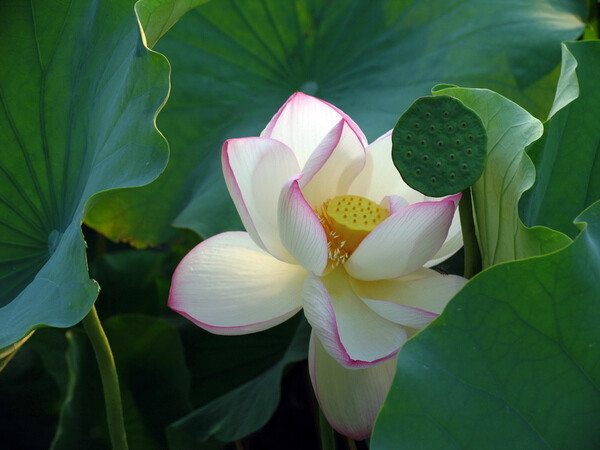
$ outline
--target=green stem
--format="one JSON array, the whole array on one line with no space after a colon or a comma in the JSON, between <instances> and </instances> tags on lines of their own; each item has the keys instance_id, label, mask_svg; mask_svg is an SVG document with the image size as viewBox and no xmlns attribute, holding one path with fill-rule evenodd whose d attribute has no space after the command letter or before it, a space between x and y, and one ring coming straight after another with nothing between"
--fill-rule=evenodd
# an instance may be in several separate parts
<instances>
[{"instance_id":1,"label":"green stem","mask_svg":"<svg viewBox=\"0 0 600 450\"><path fill-rule=\"evenodd\" d=\"M94 305L83 321L83 326L92 344L100 372L104 393L109 432L113 450L127 450L128 446L126 438L118 377L114 360L108 340L105 334Z\"/></svg>"},{"instance_id":2,"label":"green stem","mask_svg":"<svg viewBox=\"0 0 600 450\"><path fill-rule=\"evenodd\" d=\"M481 270L481 256L476 236L471 196L471 189L467 188L463 193L462 197L459 203L459 213L461 222L461 226L464 245L464 277L470 279Z\"/></svg>"},{"instance_id":3,"label":"green stem","mask_svg":"<svg viewBox=\"0 0 600 450\"><path fill-rule=\"evenodd\" d=\"M321 443L321 450L335 450L335 438L333 429L327 420L320 408L319 409L319 423Z\"/></svg>"},{"instance_id":4,"label":"green stem","mask_svg":"<svg viewBox=\"0 0 600 450\"><path fill-rule=\"evenodd\" d=\"M346 437L346 440L348 445L348 449L351 450L357 450L357 446L355 441L349 437Z\"/></svg>"}]
</instances>

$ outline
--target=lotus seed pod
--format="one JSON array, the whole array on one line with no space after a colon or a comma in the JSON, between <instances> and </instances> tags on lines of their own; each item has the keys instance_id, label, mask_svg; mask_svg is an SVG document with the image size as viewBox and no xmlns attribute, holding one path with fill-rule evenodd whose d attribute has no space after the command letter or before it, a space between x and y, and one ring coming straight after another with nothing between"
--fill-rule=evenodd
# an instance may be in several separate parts
<instances>
[{"instance_id":1,"label":"lotus seed pod","mask_svg":"<svg viewBox=\"0 0 600 450\"><path fill-rule=\"evenodd\" d=\"M414 189L428 196L435 197L442 197L462 191L477 181L484 169L487 156L487 135L480 117L456 98L448 96L436 96L434 97L422 97L415 101L399 119L392 133L392 159L405 182Z\"/></svg>"}]
</instances>

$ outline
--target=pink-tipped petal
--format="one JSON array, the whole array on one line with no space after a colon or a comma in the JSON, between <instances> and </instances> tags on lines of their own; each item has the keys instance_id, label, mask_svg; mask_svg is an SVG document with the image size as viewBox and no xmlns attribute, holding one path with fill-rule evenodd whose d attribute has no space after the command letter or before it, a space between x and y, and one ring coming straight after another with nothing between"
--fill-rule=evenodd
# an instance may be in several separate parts
<instances>
[{"instance_id":1,"label":"pink-tipped petal","mask_svg":"<svg viewBox=\"0 0 600 450\"><path fill-rule=\"evenodd\" d=\"M457 208L454 215L452 223L445 241L442 246L438 251L428 262L423 265L426 267L432 267L446 260L456 253L463 246L463 242L459 212L458 208Z\"/></svg>"},{"instance_id":2,"label":"pink-tipped petal","mask_svg":"<svg viewBox=\"0 0 600 450\"><path fill-rule=\"evenodd\" d=\"M312 177L309 182L301 185L303 194L309 204L316 208L327 200L337 196L347 194L350 185L363 168L365 163L365 149L360 139L346 121L342 120L342 125L341 134L335 147L326 161Z\"/></svg>"},{"instance_id":3,"label":"pink-tipped petal","mask_svg":"<svg viewBox=\"0 0 600 450\"><path fill-rule=\"evenodd\" d=\"M290 97L271 120L261 134L261 137L269 137L281 141L293 149L299 162L300 166L304 166L309 157L325 136L341 119L345 119L361 138L366 146L366 139L356 124L345 114L337 108L319 99L297 92Z\"/></svg>"},{"instance_id":4,"label":"pink-tipped petal","mask_svg":"<svg viewBox=\"0 0 600 450\"><path fill-rule=\"evenodd\" d=\"M350 116L334 105L321 99L315 98L322 103L327 107L329 107L336 111L344 120L359 138L364 148L368 145L368 141L366 137L359 126L354 121Z\"/></svg>"},{"instance_id":5,"label":"pink-tipped petal","mask_svg":"<svg viewBox=\"0 0 600 450\"><path fill-rule=\"evenodd\" d=\"M406 185L392 161L391 152L392 147L391 136L391 130L372 143L366 149L366 162L364 168L360 173L353 181L348 192L349 194L358 195L379 203L383 200L385 196L394 195L401 196L410 204L425 201L425 196Z\"/></svg>"},{"instance_id":6,"label":"pink-tipped petal","mask_svg":"<svg viewBox=\"0 0 600 450\"><path fill-rule=\"evenodd\" d=\"M380 204L383 208L387 209L390 213L390 215L394 214L404 207L408 206L408 201L402 197L397 195L388 196L384 197Z\"/></svg>"},{"instance_id":7,"label":"pink-tipped petal","mask_svg":"<svg viewBox=\"0 0 600 450\"><path fill-rule=\"evenodd\" d=\"M383 318L371 310L352 290L348 276L342 267L338 267L322 279L311 274L307 276L303 290L303 302L305 316L327 351L338 362L348 368L362 368L371 366L395 355L406 339L406 333L402 327Z\"/></svg>"},{"instance_id":8,"label":"pink-tipped petal","mask_svg":"<svg viewBox=\"0 0 600 450\"><path fill-rule=\"evenodd\" d=\"M292 151L285 145L277 141L265 138L249 137L251 138L233 139L226 141L223 147L222 160L225 179L231 196L246 229L255 242L276 257L290 263L295 262L280 241L277 220L277 214L280 191L288 179L299 172L299 165Z\"/></svg>"},{"instance_id":9,"label":"pink-tipped petal","mask_svg":"<svg viewBox=\"0 0 600 450\"><path fill-rule=\"evenodd\" d=\"M279 202L279 232L283 244L296 261L307 270L319 275L323 273L328 263L328 250L326 233L317 215L303 197L298 181L301 176L295 176L287 182L281 191Z\"/></svg>"},{"instance_id":10,"label":"pink-tipped petal","mask_svg":"<svg viewBox=\"0 0 600 450\"><path fill-rule=\"evenodd\" d=\"M405 326L421 329L426 326L441 313L448 302L464 285L468 280L462 277L454 275L443 275L431 269L423 268L407 276L388 280L366 281L352 280L352 287L359 297L374 311L386 319Z\"/></svg>"},{"instance_id":11,"label":"pink-tipped petal","mask_svg":"<svg viewBox=\"0 0 600 450\"><path fill-rule=\"evenodd\" d=\"M270 328L284 321L296 313L302 306L302 288L307 272L299 266L286 263L278 260L257 246L246 232L229 232L217 235L202 242L188 253L179 264L173 276L168 303L169 307L186 317L201 327L216 334L232 335L245 334Z\"/></svg>"},{"instance_id":12,"label":"pink-tipped petal","mask_svg":"<svg viewBox=\"0 0 600 450\"><path fill-rule=\"evenodd\" d=\"M461 193L436 202L424 202L413 204L401 209L378 225L360 244L345 264L345 268L352 277L365 281L395 278L408 274L422 267L441 247L446 238Z\"/></svg>"},{"instance_id":13,"label":"pink-tipped petal","mask_svg":"<svg viewBox=\"0 0 600 450\"><path fill-rule=\"evenodd\" d=\"M325 136L313 152L302 169L303 176L299 181L299 186L302 188L320 171L323 166L330 158L333 152L339 144L344 128L344 121L340 120Z\"/></svg>"},{"instance_id":14,"label":"pink-tipped petal","mask_svg":"<svg viewBox=\"0 0 600 450\"><path fill-rule=\"evenodd\" d=\"M364 369L349 369L341 365L329 355L313 331L311 335L309 350L309 371L314 390L320 407L328 421L336 431L353 439L361 441L370 435L377 415L391 385L396 369L397 357L393 357L378 364Z\"/></svg>"}]
</instances>

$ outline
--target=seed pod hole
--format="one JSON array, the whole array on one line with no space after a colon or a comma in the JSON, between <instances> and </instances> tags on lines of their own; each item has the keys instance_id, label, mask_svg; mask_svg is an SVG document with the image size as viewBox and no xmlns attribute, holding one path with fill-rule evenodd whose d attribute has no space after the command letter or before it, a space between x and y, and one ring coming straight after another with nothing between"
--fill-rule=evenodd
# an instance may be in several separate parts
<instances>
[{"instance_id":1,"label":"seed pod hole","mask_svg":"<svg viewBox=\"0 0 600 450\"><path fill-rule=\"evenodd\" d=\"M410 135L406 135L406 140L410 141L412 139L412 135L408 134Z\"/></svg>"},{"instance_id":2,"label":"seed pod hole","mask_svg":"<svg viewBox=\"0 0 600 450\"><path fill-rule=\"evenodd\" d=\"M443 140L442 142L441 140L437 142L438 147L442 147L444 145Z\"/></svg>"},{"instance_id":3,"label":"seed pod hole","mask_svg":"<svg viewBox=\"0 0 600 450\"><path fill-rule=\"evenodd\" d=\"M468 168L467 164L463 163L461 167L462 167L463 170L466 170Z\"/></svg>"},{"instance_id":4,"label":"seed pod hole","mask_svg":"<svg viewBox=\"0 0 600 450\"><path fill-rule=\"evenodd\" d=\"M422 172L420 168L418 168L415 170L415 174L417 175L421 175L421 171Z\"/></svg>"},{"instance_id":5,"label":"seed pod hole","mask_svg":"<svg viewBox=\"0 0 600 450\"><path fill-rule=\"evenodd\" d=\"M415 123L414 126L415 129L419 129L420 128L420 124L419 123Z\"/></svg>"},{"instance_id":6,"label":"seed pod hole","mask_svg":"<svg viewBox=\"0 0 600 450\"><path fill-rule=\"evenodd\" d=\"M436 164L437 169L438 168L441 168L442 165L441 162L438 161Z\"/></svg>"},{"instance_id":7,"label":"seed pod hole","mask_svg":"<svg viewBox=\"0 0 600 450\"><path fill-rule=\"evenodd\" d=\"M424 155L423 157L423 161L427 161L429 158L429 156L428 155Z\"/></svg>"},{"instance_id":8,"label":"seed pod hole","mask_svg":"<svg viewBox=\"0 0 600 450\"><path fill-rule=\"evenodd\" d=\"M448 111L444 111L443 114L443 115L445 118L449 117L449 113Z\"/></svg>"},{"instance_id":9,"label":"seed pod hole","mask_svg":"<svg viewBox=\"0 0 600 450\"><path fill-rule=\"evenodd\" d=\"M466 151L467 154L472 154L472 149L470 148L469 147Z\"/></svg>"},{"instance_id":10,"label":"seed pod hole","mask_svg":"<svg viewBox=\"0 0 600 450\"><path fill-rule=\"evenodd\" d=\"M461 143L461 141L459 140L457 140L455 141L456 145L460 145Z\"/></svg>"},{"instance_id":11,"label":"seed pod hole","mask_svg":"<svg viewBox=\"0 0 600 450\"><path fill-rule=\"evenodd\" d=\"M436 178L434 177L432 177L431 180L432 183L435 183L436 182Z\"/></svg>"},{"instance_id":12,"label":"seed pod hole","mask_svg":"<svg viewBox=\"0 0 600 450\"><path fill-rule=\"evenodd\" d=\"M473 135L468 135L468 140L471 141L474 139Z\"/></svg>"},{"instance_id":13,"label":"seed pod hole","mask_svg":"<svg viewBox=\"0 0 600 450\"><path fill-rule=\"evenodd\" d=\"M426 145L426 141L425 140L421 140L420 143L421 146L425 146Z\"/></svg>"},{"instance_id":14,"label":"seed pod hole","mask_svg":"<svg viewBox=\"0 0 600 450\"><path fill-rule=\"evenodd\" d=\"M435 126L433 125L431 125L430 128L431 131L434 131L435 130Z\"/></svg>"},{"instance_id":15,"label":"seed pod hole","mask_svg":"<svg viewBox=\"0 0 600 450\"><path fill-rule=\"evenodd\" d=\"M462 128L466 128L467 127L467 123L466 122L462 122L461 125Z\"/></svg>"},{"instance_id":16,"label":"seed pod hole","mask_svg":"<svg viewBox=\"0 0 600 450\"><path fill-rule=\"evenodd\" d=\"M453 159L451 160L455 159L455 155L454 154L451 154L449 155L450 159Z\"/></svg>"},{"instance_id":17,"label":"seed pod hole","mask_svg":"<svg viewBox=\"0 0 600 450\"><path fill-rule=\"evenodd\" d=\"M455 178L455 173L453 172L451 173L450 174L450 179L454 180Z\"/></svg>"},{"instance_id":18,"label":"seed pod hole","mask_svg":"<svg viewBox=\"0 0 600 450\"><path fill-rule=\"evenodd\" d=\"M430 118L431 117L431 113L430 112L426 112L425 116L426 118Z\"/></svg>"},{"instance_id":19,"label":"seed pod hole","mask_svg":"<svg viewBox=\"0 0 600 450\"><path fill-rule=\"evenodd\" d=\"M406 157L408 158L412 157L412 153L411 151L407 151L406 153Z\"/></svg>"},{"instance_id":20,"label":"seed pod hole","mask_svg":"<svg viewBox=\"0 0 600 450\"><path fill-rule=\"evenodd\" d=\"M453 131L453 127L452 126L448 126L448 128L447 128L449 132L452 132Z\"/></svg>"}]
</instances>

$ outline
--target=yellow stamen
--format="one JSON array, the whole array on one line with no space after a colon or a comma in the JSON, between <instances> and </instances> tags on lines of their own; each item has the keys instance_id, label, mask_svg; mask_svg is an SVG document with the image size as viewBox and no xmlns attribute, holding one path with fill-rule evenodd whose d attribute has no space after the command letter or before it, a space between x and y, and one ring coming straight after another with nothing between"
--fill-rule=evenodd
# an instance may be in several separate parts
<instances>
[{"instance_id":1,"label":"yellow stamen","mask_svg":"<svg viewBox=\"0 0 600 450\"><path fill-rule=\"evenodd\" d=\"M370 200L356 195L346 195L336 197L324 203L316 212L328 236L329 258L332 262L334 267L345 262L360 243L373 229L389 216L389 211Z\"/></svg>"}]
</instances>

